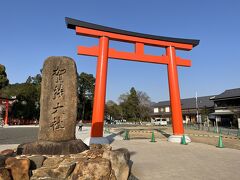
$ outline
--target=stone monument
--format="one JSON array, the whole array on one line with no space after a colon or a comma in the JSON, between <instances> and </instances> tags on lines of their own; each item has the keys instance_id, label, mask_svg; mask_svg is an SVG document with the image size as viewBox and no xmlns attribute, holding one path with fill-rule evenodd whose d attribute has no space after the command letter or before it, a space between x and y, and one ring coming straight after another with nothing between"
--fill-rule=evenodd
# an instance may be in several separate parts
<instances>
[{"instance_id":1,"label":"stone monument","mask_svg":"<svg viewBox=\"0 0 240 180\"><path fill-rule=\"evenodd\" d=\"M57 141L65 141L75 139L75 133L77 114L77 75L75 63L72 59L64 57L49 57L45 62L43 67L42 76L41 89L40 110L40 122L38 140Z\"/></svg>"},{"instance_id":2,"label":"stone monument","mask_svg":"<svg viewBox=\"0 0 240 180\"><path fill-rule=\"evenodd\" d=\"M73 59L66 57L49 57L45 62L43 67L42 76L41 88L40 109L39 132L38 137L38 141L32 143L28 143L19 145L18 150L18 154L65 154L78 153L88 149L88 146L84 144L81 140L76 140L75 137L76 122L77 116L77 72L75 63Z\"/></svg>"}]
</instances>

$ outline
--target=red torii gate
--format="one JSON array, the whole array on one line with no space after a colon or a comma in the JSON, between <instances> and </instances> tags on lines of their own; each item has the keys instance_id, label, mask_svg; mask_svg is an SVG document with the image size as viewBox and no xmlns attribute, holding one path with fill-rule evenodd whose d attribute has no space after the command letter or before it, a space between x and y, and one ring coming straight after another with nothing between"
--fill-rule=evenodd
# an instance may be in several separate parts
<instances>
[{"instance_id":1,"label":"red torii gate","mask_svg":"<svg viewBox=\"0 0 240 180\"><path fill-rule=\"evenodd\" d=\"M77 51L79 55L95 56L98 57L97 63L96 78L94 96L94 100L92 122L91 137L103 137L104 114L107 74L108 58L120 59L160 64L166 64L168 67L168 76L170 97L172 116L172 121L173 135L182 135L184 132L181 107L177 66L184 66L188 67L191 66L191 61L176 56L176 49L181 50L186 50L188 51L199 44L199 40L185 39L158 36L133 32L102 26L70 18L65 18L68 29L74 29L77 35L89 36L99 38L99 45L91 47L79 46ZM109 47L109 40L113 40L135 44L135 52L121 52ZM144 45L162 47L166 49L166 54L159 56L147 54L144 53Z\"/></svg>"},{"instance_id":2,"label":"red torii gate","mask_svg":"<svg viewBox=\"0 0 240 180\"><path fill-rule=\"evenodd\" d=\"M8 113L9 109L9 100L13 100L8 98L2 97L0 97L0 100L2 104L5 104L5 112L4 123L2 124L7 125L8 125L8 117L9 111ZM3 100L5 100L5 103L3 103Z\"/></svg>"}]
</instances>

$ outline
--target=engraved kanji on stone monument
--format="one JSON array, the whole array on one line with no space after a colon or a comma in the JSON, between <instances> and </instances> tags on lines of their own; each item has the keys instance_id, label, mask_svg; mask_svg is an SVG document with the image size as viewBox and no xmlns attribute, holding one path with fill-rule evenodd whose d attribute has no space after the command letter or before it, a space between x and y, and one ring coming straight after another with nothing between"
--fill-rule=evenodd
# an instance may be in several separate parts
<instances>
[{"instance_id":1,"label":"engraved kanji on stone monument","mask_svg":"<svg viewBox=\"0 0 240 180\"><path fill-rule=\"evenodd\" d=\"M40 109L41 107L40 116L40 123L39 134L38 139L48 141L64 141L71 140L75 139L75 130L77 114L77 75L75 62L71 58L65 57L49 57L45 62L43 67L41 89Z\"/></svg>"}]
</instances>

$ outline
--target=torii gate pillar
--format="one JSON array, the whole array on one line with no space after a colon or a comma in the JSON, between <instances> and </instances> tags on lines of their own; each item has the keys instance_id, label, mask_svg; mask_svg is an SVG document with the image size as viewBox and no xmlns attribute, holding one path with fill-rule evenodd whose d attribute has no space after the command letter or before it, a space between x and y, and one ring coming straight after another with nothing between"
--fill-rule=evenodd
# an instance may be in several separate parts
<instances>
[{"instance_id":1,"label":"torii gate pillar","mask_svg":"<svg viewBox=\"0 0 240 180\"><path fill-rule=\"evenodd\" d=\"M181 107L180 94L178 78L178 74L176 60L176 51L174 47L171 46L166 48L166 54L169 60L168 69L168 79L169 87L170 103L171 107L172 121L173 135L168 138L168 141L173 142L179 142L184 132L183 124ZM187 142L190 142L190 139L187 135L186 138Z\"/></svg>"},{"instance_id":2,"label":"torii gate pillar","mask_svg":"<svg viewBox=\"0 0 240 180\"><path fill-rule=\"evenodd\" d=\"M176 57L175 48L173 47L169 47L167 48L166 49L166 53L169 58L168 70L168 74L169 88L170 100L172 115L172 122L173 134L176 135L180 135L184 133L183 125L182 120L182 115L181 106L180 95L178 79L178 73L176 63Z\"/></svg>"},{"instance_id":3,"label":"torii gate pillar","mask_svg":"<svg viewBox=\"0 0 240 180\"><path fill-rule=\"evenodd\" d=\"M99 48L97 64L96 76L95 87L94 96L93 113L92 120L91 137L102 137L103 135L104 114L105 101L106 91L107 77L108 57L108 50L109 40L108 38L103 36L99 38Z\"/></svg>"}]
</instances>

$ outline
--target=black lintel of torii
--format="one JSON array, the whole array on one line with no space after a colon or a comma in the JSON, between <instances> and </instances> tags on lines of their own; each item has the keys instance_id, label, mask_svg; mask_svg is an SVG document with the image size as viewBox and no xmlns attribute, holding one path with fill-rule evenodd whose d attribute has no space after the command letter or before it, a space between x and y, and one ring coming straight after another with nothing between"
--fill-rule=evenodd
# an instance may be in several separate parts
<instances>
[{"instance_id":1,"label":"black lintel of torii","mask_svg":"<svg viewBox=\"0 0 240 180\"><path fill-rule=\"evenodd\" d=\"M199 44L200 40L193 39L177 38L161 36L147 34L129 31L124 30L100 25L78 20L72 18L66 17L65 20L67 27L67 28L76 30L74 29L77 27L81 27L86 28L103 31L107 32L114 33L131 36L145 38L156 40L166 41L171 42L187 44L189 44L193 45L193 47L197 46Z\"/></svg>"}]
</instances>

